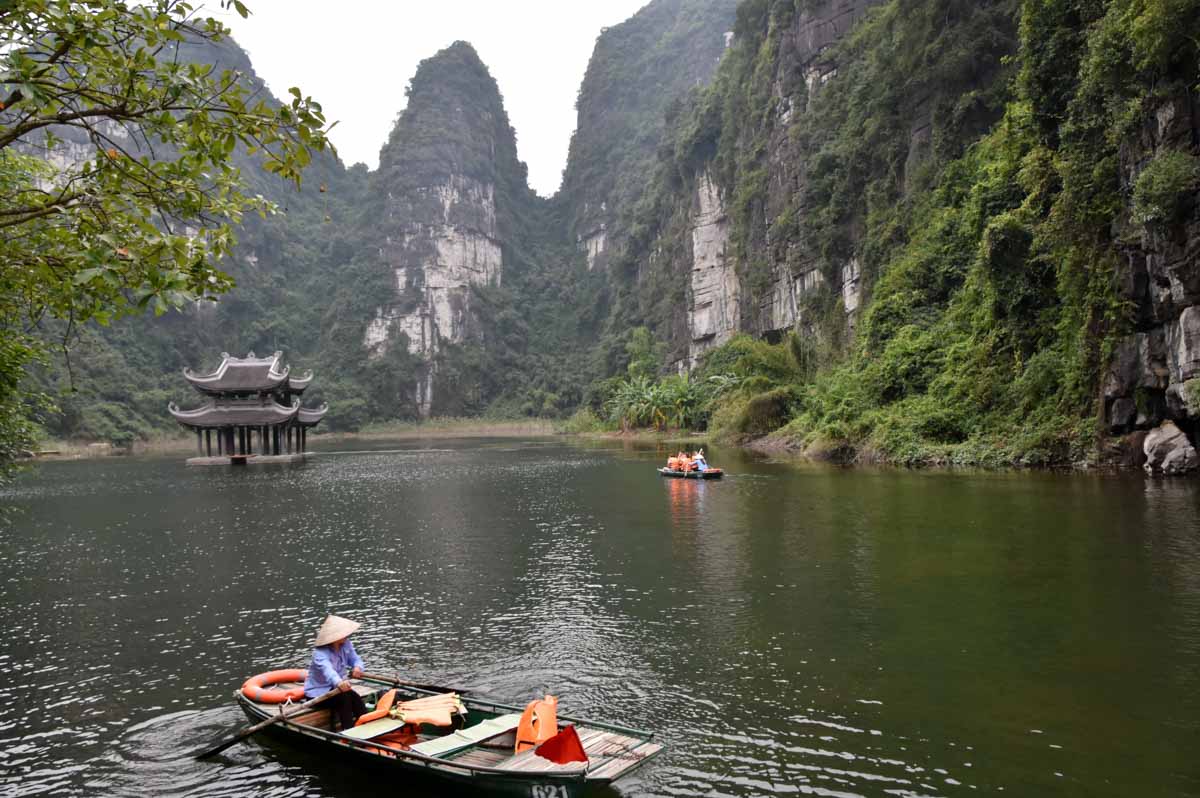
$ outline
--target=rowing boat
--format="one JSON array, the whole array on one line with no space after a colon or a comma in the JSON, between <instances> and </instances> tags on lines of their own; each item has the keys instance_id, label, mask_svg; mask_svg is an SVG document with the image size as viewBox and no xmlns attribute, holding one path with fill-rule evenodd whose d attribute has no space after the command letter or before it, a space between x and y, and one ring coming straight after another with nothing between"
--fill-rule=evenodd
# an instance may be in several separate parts
<instances>
[{"instance_id":1,"label":"rowing boat","mask_svg":"<svg viewBox=\"0 0 1200 798\"><path fill-rule=\"evenodd\" d=\"M414 739L401 743L364 739L334 730L330 710L318 707L275 723L265 733L311 749L316 748L358 763L382 767L401 779L468 788L494 794L535 798L575 798L618 780L660 752L664 746L654 741L654 733L610 724L558 715L559 728L573 724L589 761L558 764L538 755L536 749L515 753L516 722L523 708L473 694L461 698L467 714L454 730L421 725ZM253 701L240 691L236 695L238 703L252 722L260 722L280 712L280 705ZM352 687L370 705L393 684L376 678L350 679ZM437 694L427 690L397 686L397 701L407 701ZM278 684L285 690L299 684Z\"/></svg>"},{"instance_id":2,"label":"rowing boat","mask_svg":"<svg viewBox=\"0 0 1200 798\"><path fill-rule=\"evenodd\" d=\"M682 471L664 467L657 469L660 475L669 477L689 479L720 479L723 475L723 471L718 468L712 468L702 471L698 470L686 471Z\"/></svg>"}]
</instances>

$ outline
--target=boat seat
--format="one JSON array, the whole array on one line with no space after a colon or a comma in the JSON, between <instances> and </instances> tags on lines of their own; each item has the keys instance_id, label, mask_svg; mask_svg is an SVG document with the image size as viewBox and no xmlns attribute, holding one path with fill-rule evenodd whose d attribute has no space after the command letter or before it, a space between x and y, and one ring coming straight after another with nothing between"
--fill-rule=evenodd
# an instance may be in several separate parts
<instances>
[{"instance_id":1,"label":"boat seat","mask_svg":"<svg viewBox=\"0 0 1200 798\"><path fill-rule=\"evenodd\" d=\"M432 757L444 756L492 738L516 730L522 717L518 712L499 716L441 737L419 743L410 747L410 750Z\"/></svg>"},{"instance_id":2,"label":"boat seat","mask_svg":"<svg viewBox=\"0 0 1200 798\"><path fill-rule=\"evenodd\" d=\"M395 731L407 724L402 720L388 717L365 723L342 731L343 735L354 739L367 740Z\"/></svg>"}]
</instances>

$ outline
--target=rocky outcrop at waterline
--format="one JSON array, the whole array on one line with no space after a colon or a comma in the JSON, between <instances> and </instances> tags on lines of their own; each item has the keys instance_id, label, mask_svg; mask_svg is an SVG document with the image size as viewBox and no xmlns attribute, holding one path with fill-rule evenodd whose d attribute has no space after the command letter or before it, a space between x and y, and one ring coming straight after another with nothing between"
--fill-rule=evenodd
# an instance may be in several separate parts
<instances>
[{"instance_id":1,"label":"rocky outcrop at waterline","mask_svg":"<svg viewBox=\"0 0 1200 798\"><path fill-rule=\"evenodd\" d=\"M1143 444L1143 448L1146 458L1144 469L1149 474L1158 474L1169 476L1184 474L1195 470L1200 463L1196 450L1183 432L1173 422L1167 421L1147 435Z\"/></svg>"}]
</instances>

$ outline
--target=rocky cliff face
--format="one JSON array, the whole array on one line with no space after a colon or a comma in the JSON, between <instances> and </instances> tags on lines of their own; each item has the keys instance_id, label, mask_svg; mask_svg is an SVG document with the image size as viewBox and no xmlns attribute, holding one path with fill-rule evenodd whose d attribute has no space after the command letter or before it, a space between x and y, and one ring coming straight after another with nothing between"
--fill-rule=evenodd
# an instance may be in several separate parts
<instances>
[{"instance_id":1,"label":"rocky cliff face","mask_svg":"<svg viewBox=\"0 0 1200 798\"><path fill-rule=\"evenodd\" d=\"M1195 438L1200 411L1200 366L1200 205L1193 191L1178 207L1147 223L1131 225L1120 251L1119 290L1121 298L1132 305L1135 330L1118 342L1101 387L1106 420L1112 433L1147 430L1171 419ZM1193 95L1185 93L1161 100L1140 131L1139 138L1124 149L1122 161L1122 189L1124 196L1133 196L1138 179L1155 160L1171 153L1186 152L1200 146L1200 113Z\"/></svg>"},{"instance_id":2,"label":"rocky cliff face","mask_svg":"<svg viewBox=\"0 0 1200 798\"><path fill-rule=\"evenodd\" d=\"M736 0L654 0L627 21L604 30L597 41L579 92L577 129L572 138L568 162L557 201L565 207L569 234L586 256L589 268L605 267L614 252L625 244L633 204L644 192L665 127L665 110L691 89L708 83L728 42L733 25Z\"/></svg>"},{"instance_id":3,"label":"rocky cliff face","mask_svg":"<svg viewBox=\"0 0 1200 798\"><path fill-rule=\"evenodd\" d=\"M533 199L525 182L525 166L517 160L515 142L496 84L470 45L460 41L421 63L409 90L409 101L381 155L380 169L372 178L373 210L368 226L376 236L380 263L392 274L392 292L381 300L364 333L363 344L373 356L380 356L400 341L425 363L414 390L419 413L427 416L432 407L438 353L448 344L460 344L479 331L473 317L472 288L499 285L504 273L504 239L512 234L514 218L529 210Z\"/></svg>"},{"instance_id":4,"label":"rocky cliff face","mask_svg":"<svg viewBox=\"0 0 1200 798\"><path fill-rule=\"evenodd\" d=\"M822 263L797 231L807 185L805 149L809 143L797 138L821 88L838 75L832 49L880 0L826 0L804 5L800 11L791 3L742 4L712 91L692 98L684 109L671 109L652 190L654 201L642 205L632 226L652 232L631 243L619 257L646 293L651 282L664 280L679 287L682 308L663 303L640 309L641 319L669 343L669 359L674 369L693 369L705 353L741 332L772 338L809 321L804 314L814 297L840 296L843 325L851 329L862 301L863 273L857 254L850 252L831 268ZM611 227L603 231L609 243L614 239ZM676 315L686 318L686 325L674 324Z\"/></svg>"},{"instance_id":5,"label":"rocky cliff face","mask_svg":"<svg viewBox=\"0 0 1200 798\"><path fill-rule=\"evenodd\" d=\"M705 172L696 181L694 205L691 220L691 272L687 313L689 338L688 365L694 367L703 353L728 341L740 327L740 286L729 249L729 220L718 188Z\"/></svg>"},{"instance_id":6,"label":"rocky cliff face","mask_svg":"<svg viewBox=\"0 0 1200 798\"><path fill-rule=\"evenodd\" d=\"M691 273L688 295L689 339L686 346L688 364L694 367L702 354L742 331L770 338L803 323L804 298L815 294L829 282L802 242L793 240L771 241L766 235L759 246L769 252L766 278L752 281L730 247L731 226L726 205L728 192L720 190L707 165L694 179ZM837 76L837 66L828 49L846 35L870 8L884 0L827 0L810 5L795 15L782 33L777 34L778 48L770 63L770 112L758 134L766 144L767 181L761 219L777 219L795 207L805 188L804 161L789 133L798 124L822 86ZM852 255L835 271L832 289L843 297L842 307L850 327L861 300L861 267ZM756 254L742 249L743 261Z\"/></svg>"}]
</instances>

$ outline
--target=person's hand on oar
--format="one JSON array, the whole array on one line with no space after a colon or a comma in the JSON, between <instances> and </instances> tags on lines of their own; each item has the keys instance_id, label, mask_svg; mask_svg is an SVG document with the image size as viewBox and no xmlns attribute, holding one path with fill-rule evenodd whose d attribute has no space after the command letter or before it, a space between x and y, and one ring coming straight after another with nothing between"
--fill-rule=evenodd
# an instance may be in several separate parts
<instances>
[{"instance_id":1,"label":"person's hand on oar","mask_svg":"<svg viewBox=\"0 0 1200 798\"><path fill-rule=\"evenodd\" d=\"M309 698L334 688L338 695L327 705L342 730L353 727L357 718L366 713L366 707L361 697L351 689L350 679L362 677L364 663L349 637L361 627L357 622L335 615L329 615L324 620L313 642L314 647L304 686L305 694Z\"/></svg>"}]
</instances>

